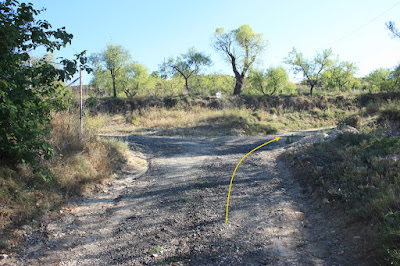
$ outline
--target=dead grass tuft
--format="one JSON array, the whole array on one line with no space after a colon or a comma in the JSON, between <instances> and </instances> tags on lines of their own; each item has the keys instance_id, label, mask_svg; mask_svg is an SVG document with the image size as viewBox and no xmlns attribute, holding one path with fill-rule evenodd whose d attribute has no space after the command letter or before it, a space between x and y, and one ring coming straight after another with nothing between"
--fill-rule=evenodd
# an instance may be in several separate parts
<instances>
[{"instance_id":1,"label":"dead grass tuft","mask_svg":"<svg viewBox=\"0 0 400 266\"><path fill-rule=\"evenodd\" d=\"M56 210L62 205L65 200L74 195L79 195L97 183L103 183L126 162L127 145L116 140L100 138L96 136L97 127L102 123L103 117L92 120L85 128L83 137L79 132L79 118L66 112L54 114L51 126L50 143L54 146L55 156L49 161L38 160L36 167L20 164L15 169L5 165L0 167L0 231L7 231L35 219L45 212Z\"/></svg>"}]
</instances>

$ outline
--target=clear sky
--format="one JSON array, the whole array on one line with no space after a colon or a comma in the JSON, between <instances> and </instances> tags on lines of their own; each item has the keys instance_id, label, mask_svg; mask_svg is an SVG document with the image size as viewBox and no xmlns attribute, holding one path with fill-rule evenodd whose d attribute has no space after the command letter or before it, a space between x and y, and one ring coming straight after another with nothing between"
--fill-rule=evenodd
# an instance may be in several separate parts
<instances>
[{"instance_id":1,"label":"clear sky","mask_svg":"<svg viewBox=\"0 0 400 266\"><path fill-rule=\"evenodd\" d=\"M281 65L288 69L282 62L294 46L307 57L312 57L319 51L329 48L344 61L355 62L359 68L358 76L364 76L378 67L392 68L400 63L400 39L392 39L384 23L392 19L400 28L400 0L279 0L204 0L200 1L182 0L115 0L111 1L95 0L31 0L35 8L47 8L38 18L47 20L56 28L65 26L68 32L75 35L71 45L55 55L68 57L87 49L89 54L101 52L110 43L121 45L131 53L133 60L145 65L152 71L158 70L158 66L165 58L178 56L192 47L209 55L215 64L206 71L228 74L233 74L230 65L226 63L221 55L214 51L211 45L211 39L216 28L222 27L229 31L247 23L257 33L261 33L269 44L256 67L263 68ZM89 83L90 77L85 76L85 83Z\"/></svg>"}]
</instances>

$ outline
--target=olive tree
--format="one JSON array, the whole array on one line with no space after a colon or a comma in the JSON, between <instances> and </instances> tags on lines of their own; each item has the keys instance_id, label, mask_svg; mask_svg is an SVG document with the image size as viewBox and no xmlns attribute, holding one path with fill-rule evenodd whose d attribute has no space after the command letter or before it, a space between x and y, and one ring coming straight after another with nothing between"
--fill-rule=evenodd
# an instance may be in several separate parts
<instances>
[{"instance_id":1,"label":"olive tree","mask_svg":"<svg viewBox=\"0 0 400 266\"><path fill-rule=\"evenodd\" d=\"M268 94L273 95L278 91L282 91L288 87L291 87L289 77L286 71L281 67L269 67L266 71L260 70L251 70L248 78L252 86L259 91L266 95Z\"/></svg>"},{"instance_id":2,"label":"olive tree","mask_svg":"<svg viewBox=\"0 0 400 266\"><path fill-rule=\"evenodd\" d=\"M391 69L387 68L378 68L370 73L367 77L368 87L370 91L385 91L389 92L397 89L398 88L396 82L396 81L393 77L393 72Z\"/></svg>"},{"instance_id":3,"label":"olive tree","mask_svg":"<svg viewBox=\"0 0 400 266\"><path fill-rule=\"evenodd\" d=\"M263 38L261 34L254 33L252 29L247 25L244 25L236 29L229 32L225 32L224 28L217 28L213 40L213 45L216 50L224 55L227 61L231 64L236 82L233 95L240 95L243 87L246 75L259 55L264 49L267 43Z\"/></svg>"},{"instance_id":4,"label":"olive tree","mask_svg":"<svg viewBox=\"0 0 400 266\"><path fill-rule=\"evenodd\" d=\"M343 61L341 62L337 60L334 62L332 62L326 70L322 73L322 78L327 88L334 89L339 89L339 91L347 91L351 90L356 81L355 75L358 69L355 63L347 62L349 61Z\"/></svg>"},{"instance_id":5,"label":"olive tree","mask_svg":"<svg viewBox=\"0 0 400 266\"><path fill-rule=\"evenodd\" d=\"M301 73L309 86L310 86L310 95L312 95L314 87L319 83L320 83L321 77L322 72L329 66L331 62L330 57L332 54L332 50L330 49L323 50L322 53L318 53L314 58L310 59L306 59L301 52L298 52L294 47L285 60L285 63L291 66L295 74Z\"/></svg>"},{"instance_id":6,"label":"olive tree","mask_svg":"<svg viewBox=\"0 0 400 266\"><path fill-rule=\"evenodd\" d=\"M120 45L108 44L105 50L98 54L91 55L90 59L95 69L95 74L104 74L104 68L108 71L111 77L112 82L113 94L114 97L117 97L117 76L123 67L127 65L131 58L130 53L121 46Z\"/></svg>"},{"instance_id":7,"label":"olive tree","mask_svg":"<svg viewBox=\"0 0 400 266\"><path fill-rule=\"evenodd\" d=\"M211 61L210 57L200 52L197 52L194 48L190 48L187 53L183 54L175 59L170 58L160 66L162 73L168 73L172 75L179 75L183 77L185 81L185 88L186 92L189 92L189 82L188 82L190 78L197 75L200 71L202 67L211 65Z\"/></svg>"}]
</instances>

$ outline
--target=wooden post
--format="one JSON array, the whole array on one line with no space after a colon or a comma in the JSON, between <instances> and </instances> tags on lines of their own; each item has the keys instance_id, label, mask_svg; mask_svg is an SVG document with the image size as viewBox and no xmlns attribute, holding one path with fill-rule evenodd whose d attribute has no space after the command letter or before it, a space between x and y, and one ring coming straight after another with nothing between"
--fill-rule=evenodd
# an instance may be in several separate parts
<instances>
[{"instance_id":1,"label":"wooden post","mask_svg":"<svg viewBox=\"0 0 400 266\"><path fill-rule=\"evenodd\" d=\"M83 135L83 103L82 86L83 88L82 81L82 69L80 66L80 132L82 137Z\"/></svg>"}]
</instances>

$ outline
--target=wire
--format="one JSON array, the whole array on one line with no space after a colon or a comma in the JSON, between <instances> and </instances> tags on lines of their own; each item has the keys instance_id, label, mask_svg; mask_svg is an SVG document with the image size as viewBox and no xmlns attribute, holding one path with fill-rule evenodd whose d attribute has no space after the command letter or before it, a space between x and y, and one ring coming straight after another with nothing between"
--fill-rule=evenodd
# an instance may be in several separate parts
<instances>
[{"instance_id":1,"label":"wire","mask_svg":"<svg viewBox=\"0 0 400 266\"><path fill-rule=\"evenodd\" d=\"M69 84L65 87L68 87L75 83L79 78L80 77L77 78Z\"/></svg>"},{"instance_id":2,"label":"wire","mask_svg":"<svg viewBox=\"0 0 400 266\"><path fill-rule=\"evenodd\" d=\"M329 46L330 46L347 38L357 32L364 28L376 20L380 17L387 13L398 5L400 4L400 1L399 1L391 7L378 15L366 23L362 25L356 29L342 37L330 43Z\"/></svg>"}]
</instances>

